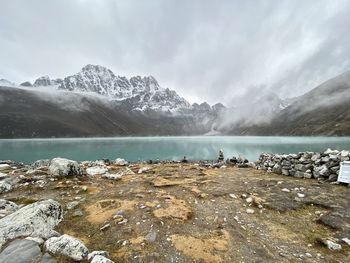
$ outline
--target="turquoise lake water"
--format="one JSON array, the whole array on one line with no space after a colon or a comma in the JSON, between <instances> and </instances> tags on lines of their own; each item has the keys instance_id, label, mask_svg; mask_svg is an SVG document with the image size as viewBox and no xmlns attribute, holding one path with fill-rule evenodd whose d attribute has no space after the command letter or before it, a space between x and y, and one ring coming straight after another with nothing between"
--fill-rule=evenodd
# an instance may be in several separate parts
<instances>
[{"instance_id":1,"label":"turquoise lake water","mask_svg":"<svg viewBox=\"0 0 350 263\"><path fill-rule=\"evenodd\" d=\"M123 158L129 161L152 160L158 159L163 160L179 160L185 155L189 160L210 159L217 159L219 149L224 149L225 158L241 155L243 155L250 160L255 161L262 152L283 153L296 153L300 151L323 151L329 148L341 150L343 149L350 150L350 137L283 137L239 136L200 136L196 137L129 137L107 138L83 138L61 139L4 139L0 140L0 160L14 160L29 163L39 159L50 159L56 157L63 157L78 160L93 160L105 158L112 159L118 158Z\"/></svg>"}]
</instances>

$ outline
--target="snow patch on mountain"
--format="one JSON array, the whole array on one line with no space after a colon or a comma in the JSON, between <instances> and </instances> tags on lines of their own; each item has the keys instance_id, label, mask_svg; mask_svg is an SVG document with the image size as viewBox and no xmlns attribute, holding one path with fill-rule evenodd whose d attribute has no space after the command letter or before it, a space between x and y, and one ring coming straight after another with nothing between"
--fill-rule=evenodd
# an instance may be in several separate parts
<instances>
[{"instance_id":1,"label":"snow patch on mountain","mask_svg":"<svg viewBox=\"0 0 350 263\"><path fill-rule=\"evenodd\" d=\"M129 102L133 106L133 110L140 111L152 110L170 112L175 112L182 108L191 108L191 106L185 99L181 97L174 91L160 87L156 79L152 76L140 77L142 76L134 76L129 79L125 77L115 75L111 70L101 66L95 65L86 65L81 71L74 75L65 77L59 85L57 89L78 92L91 92L108 97L115 100ZM52 85L52 82L47 81L48 84Z\"/></svg>"}]
</instances>

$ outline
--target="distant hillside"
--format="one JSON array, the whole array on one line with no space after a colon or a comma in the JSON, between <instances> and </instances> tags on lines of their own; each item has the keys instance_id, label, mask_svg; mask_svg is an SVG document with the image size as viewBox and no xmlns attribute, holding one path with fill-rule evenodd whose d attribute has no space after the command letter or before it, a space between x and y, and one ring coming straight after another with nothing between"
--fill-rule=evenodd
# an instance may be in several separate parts
<instances>
[{"instance_id":1,"label":"distant hillside","mask_svg":"<svg viewBox=\"0 0 350 263\"><path fill-rule=\"evenodd\" d=\"M271 120L271 122L263 125L256 125L241 127L230 130L226 130L225 133L230 133L250 135L314 135L337 136L350 136L350 70L334 78L329 80L300 97L296 98L292 104L284 109Z\"/></svg>"},{"instance_id":2,"label":"distant hillside","mask_svg":"<svg viewBox=\"0 0 350 263\"><path fill-rule=\"evenodd\" d=\"M194 118L190 116L174 116L158 113L153 111L143 112L133 111L124 103L118 103L114 101L107 101L102 98L69 92L58 92L54 93L48 92L26 90L8 87L0 87L0 138L64 137L80 137L104 136L157 135L200 134L202 130L207 129L199 124L195 124Z\"/></svg>"}]
</instances>

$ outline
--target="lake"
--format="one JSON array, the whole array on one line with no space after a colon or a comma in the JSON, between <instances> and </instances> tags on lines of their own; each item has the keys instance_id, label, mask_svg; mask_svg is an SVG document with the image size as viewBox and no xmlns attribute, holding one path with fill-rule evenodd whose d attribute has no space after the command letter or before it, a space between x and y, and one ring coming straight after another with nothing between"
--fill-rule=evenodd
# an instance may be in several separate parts
<instances>
[{"instance_id":1,"label":"lake","mask_svg":"<svg viewBox=\"0 0 350 263\"><path fill-rule=\"evenodd\" d=\"M60 139L0 139L0 160L14 160L29 163L39 159L50 159L56 157L63 157L81 161L84 160L93 160L105 158L112 159L123 158L129 161L146 161L151 159L170 160L179 160L185 156L190 160L209 159L217 159L219 149L224 149L225 159L234 156L243 155L251 161L256 161L261 152L282 153L296 153L300 151L323 151L329 148L341 150L345 149L350 151L350 137L275 137L253 136L195 136L193 137L128 137L106 138L82 138Z\"/></svg>"}]
</instances>

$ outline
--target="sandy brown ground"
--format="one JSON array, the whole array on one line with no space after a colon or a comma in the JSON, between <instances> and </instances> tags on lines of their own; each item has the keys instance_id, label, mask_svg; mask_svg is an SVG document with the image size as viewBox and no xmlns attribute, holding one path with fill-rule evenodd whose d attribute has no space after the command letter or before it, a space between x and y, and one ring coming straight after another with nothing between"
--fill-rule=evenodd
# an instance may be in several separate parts
<instances>
[{"instance_id":1,"label":"sandy brown ground","mask_svg":"<svg viewBox=\"0 0 350 263\"><path fill-rule=\"evenodd\" d=\"M350 238L350 187L322 183L309 179L300 179L267 173L250 168L229 167L221 169L211 169L192 164L170 164L136 165L128 167L136 173L142 165L152 168L145 173L125 176L118 182L97 177L66 178L51 182L43 188L28 186L24 186L1 197L20 203L28 203L42 199L52 198L64 205L74 200L81 201L77 207L66 211L63 222L59 224L57 231L69 234L82 240L90 250L107 250L110 254L110 258L116 262L288 262L350 262L350 247L339 240L343 247L341 251L331 251L319 241L325 238ZM84 216L73 216L77 210L81 210ZM246 212L248 208L255 211L251 214ZM298 193L304 194L306 197L298 197ZM111 225L100 230L106 223ZM62 257L61 262L70 262ZM117 170L125 168L113 167Z\"/></svg>"}]
</instances>

